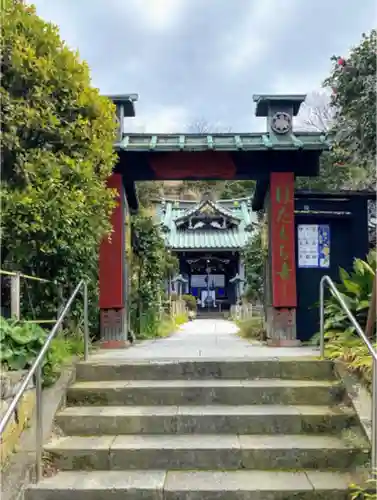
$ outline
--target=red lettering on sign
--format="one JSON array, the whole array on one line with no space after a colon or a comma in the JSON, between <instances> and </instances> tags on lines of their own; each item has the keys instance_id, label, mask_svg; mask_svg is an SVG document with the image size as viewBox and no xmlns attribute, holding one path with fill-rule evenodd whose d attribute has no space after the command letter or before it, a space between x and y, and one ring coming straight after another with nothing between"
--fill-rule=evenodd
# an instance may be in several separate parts
<instances>
[{"instance_id":1,"label":"red lettering on sign","mask_svg":"<svg viewBox=\"0 0 377 500\"><path fill-rule=\"evenodd\" d=\"M272 258L272 281L273 303L274 307L297 307L296 284L295 258L294 219L294 173L285 172L283 173L271 173L270 180L271 214L271 236Z\"/></svg>"}]
</instances>

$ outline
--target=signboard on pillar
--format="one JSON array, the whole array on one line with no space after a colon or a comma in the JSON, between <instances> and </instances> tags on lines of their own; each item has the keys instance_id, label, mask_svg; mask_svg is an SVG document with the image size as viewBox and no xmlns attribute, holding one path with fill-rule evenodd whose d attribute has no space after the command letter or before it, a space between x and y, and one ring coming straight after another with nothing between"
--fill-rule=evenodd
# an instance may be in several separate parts
<instances>
[{"instance_id":1,"label":"signboard on pillar","mask_svg":"<svg viewBox=\"0 0 377 500\"><path fill-rule=\"evenodd\" d=\"M291 172L273 172L270 177L271 229L272 278L272 305L276 308L288 308L297 306L296 285L295 256L294 208L294 174Z\"/></svg>"},{"instance_id":2,"label":"signboard on pillar","mask_svg":"<svg viewBox=\"0 0 377 500\"><path fill-rule=\"evenodd\" d=\"M298 268L330 268L330 226L326 224L322 225L312 224L299 224L297 229L298 233Z\"/></svg>"}]
</instances>

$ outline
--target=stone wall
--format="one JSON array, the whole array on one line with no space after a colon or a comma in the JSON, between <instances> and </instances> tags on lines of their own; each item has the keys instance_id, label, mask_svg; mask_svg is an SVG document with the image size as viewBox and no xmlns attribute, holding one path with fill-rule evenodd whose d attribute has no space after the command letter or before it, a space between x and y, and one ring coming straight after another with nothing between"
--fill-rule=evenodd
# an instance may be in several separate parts
<instances>
[{"instance_id":1,"label":"stone wall","mask_svg":"<svg viewBox=\"0 0 377 500\"><path fill-rule=\"evenodd\" d=\"M11 454L15 449L19 441L22 432L33 414L35 403L35 388L32 381L20 401L14 414L4 431L0 443L0 464L2 468ZM22 371L16 372L4 372L0 374L0 418L2 418L11 403L27 373L28 372Z\"/></svg>"}]
</instances>

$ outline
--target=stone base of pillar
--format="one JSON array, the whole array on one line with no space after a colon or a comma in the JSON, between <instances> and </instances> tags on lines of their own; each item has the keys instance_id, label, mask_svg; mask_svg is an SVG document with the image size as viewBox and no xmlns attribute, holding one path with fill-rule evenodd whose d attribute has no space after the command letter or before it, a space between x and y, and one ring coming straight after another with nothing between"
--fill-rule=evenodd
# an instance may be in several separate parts
<instances>
[{"instance_id":1,"label":"stone base of pillar","mask_svg":"<svg viewBox=\"0 0 377 500\"><path fill-rule=\"evenodd\" d=\"M267 307L267 314L266 324L267 336L267 345L277 347L293 347L301 345L301 341L297 339L296 324L296 308L285 308L277 309L273 307Z\"/></svg>"},{"instance_id":2,"label":"stone base of pillar","mask_svg":"<svg viewBox=\"0 0 377 500\"><path fill-rule=\"evenodd\" d=\"M125 309L102 309L100 312L100 326L101 348L110 349L115 349L124 348L130 345L127 336L126 315Z\"/></svg>"}]
</instances>

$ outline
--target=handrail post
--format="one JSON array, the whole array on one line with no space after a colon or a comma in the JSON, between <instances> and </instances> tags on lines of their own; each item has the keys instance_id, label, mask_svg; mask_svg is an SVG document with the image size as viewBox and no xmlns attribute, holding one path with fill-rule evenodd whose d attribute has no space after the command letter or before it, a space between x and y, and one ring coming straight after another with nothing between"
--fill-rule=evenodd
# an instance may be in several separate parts
<instances>
[{"instance_id":1,"label":"handrail post","mask_svg":"<svg viewBox=\"0 0 377 500\"><path fill-rule=\"evenodd\" d=\"M21 275L19 271L13 276L11 276L11 316L16 319L20 321L20 279Z\"/></svg>"},{"instance_id":2,"label":"handrail post","mask_svg":"<svg viewBox=\"0 0 377 500\"><path fill-rule=\"evenodd\" d=\"M371 465L373 470L377 470L377 363L375 359L373 359L372 364L373 368L372 373L372 406L371 439L372 443L371 458Z\"/></svg>"},{"instance_id":3,"label":"handrail post","mask_svg":"<svg viewBox=\"0 0 377 500\"><path fill-rule=\"evenodd\" d=\"M43 467L42 463L43 453L43 413L42 390L42 363L38 364L35 374L36 386L36 480L38 483L41 479L43 474Z\"/></svg>"},{"instance_id":4,"label":"handrail post","mask_svg":"<svg viewBox=\"0 0 377 500\"><path fill-rule=\"evenodd\" d=\"M320 285L320 354L321 358L324 358L325 351L324 346L324 294L325 276L321 278Z\"/></svg>"},{"instance_id":5,"label":"handrail post","mask_svg":"<svg viewBox=\"0 0 377 500\"><path fill-rule=\"evenodd\" d=\"M87 361L89 356L89 334L88 313L88 290L87 283L85 280L84 285L84 360Z\"/></svg>"}]
</instances>

